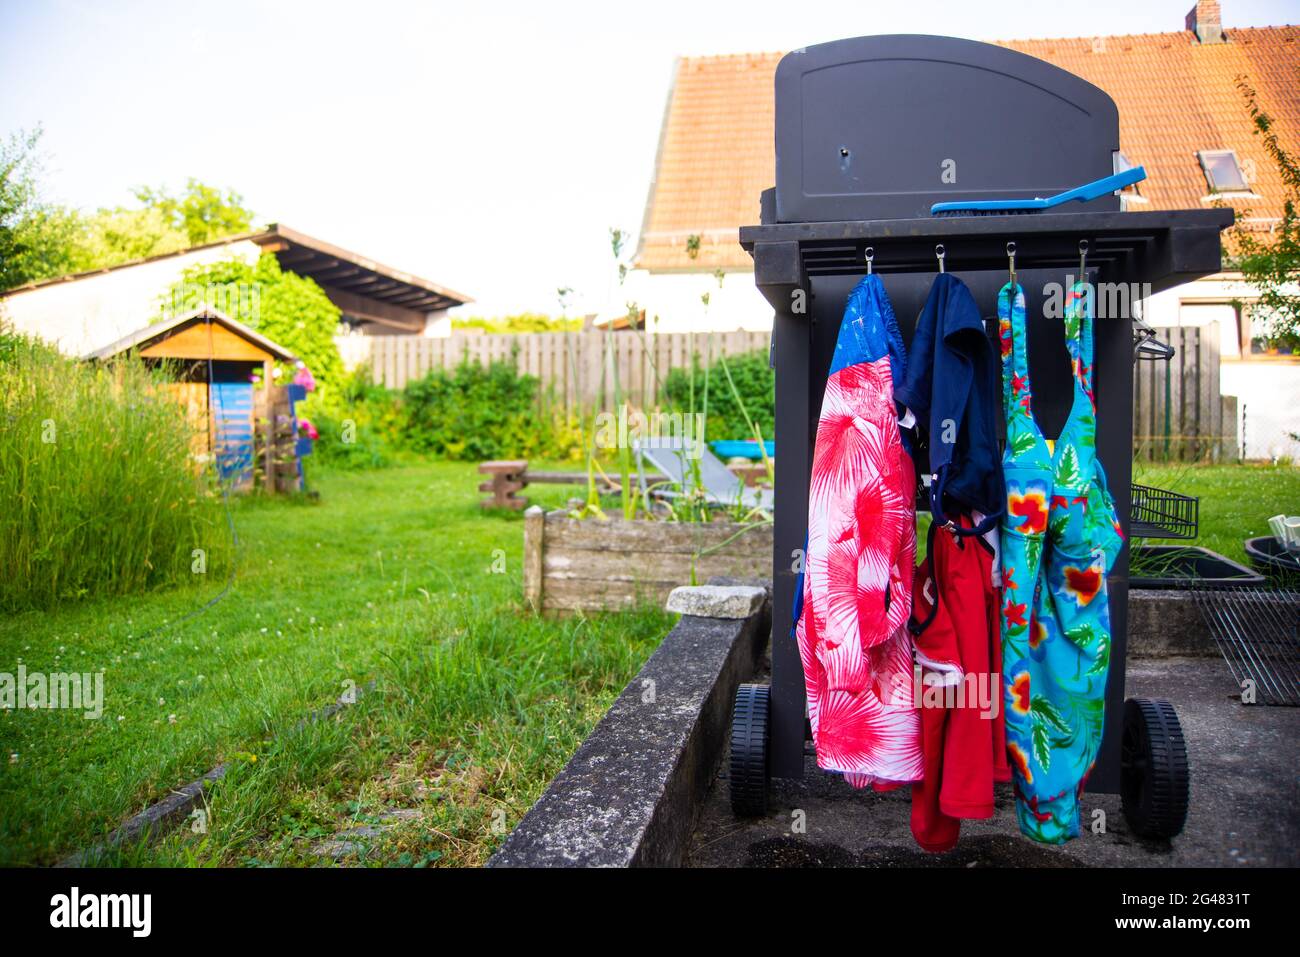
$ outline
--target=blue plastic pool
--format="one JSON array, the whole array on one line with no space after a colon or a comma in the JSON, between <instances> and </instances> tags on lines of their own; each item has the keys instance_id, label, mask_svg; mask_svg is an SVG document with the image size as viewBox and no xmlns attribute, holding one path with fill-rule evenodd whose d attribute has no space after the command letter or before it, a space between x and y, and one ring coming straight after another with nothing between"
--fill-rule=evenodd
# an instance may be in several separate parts
<instances>
[{"instance_id":1,"label":"blue plastic pool","mask_svg":"<svg viewBox=\"0 0 1300 957\"><path fill-rule=\"evenodd\" d=\"M762 457L756 440L717 440L710 443L710 446L716 455L724 461L731 458L740 457L757 460ZM764 444L768 457L775 457L774 441L765 441Z\"/></svg>"}]
</instances>

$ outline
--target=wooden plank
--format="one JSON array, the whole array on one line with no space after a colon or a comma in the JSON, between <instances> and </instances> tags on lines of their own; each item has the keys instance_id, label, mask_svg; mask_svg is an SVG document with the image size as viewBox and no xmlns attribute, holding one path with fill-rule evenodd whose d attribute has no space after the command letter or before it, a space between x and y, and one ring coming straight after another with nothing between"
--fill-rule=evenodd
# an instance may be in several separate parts
<instances>
[{"instance_id":1,"label":"wooden plank","mask_svg":"<svg viewBox=\"0 0 1300 957\"><path fill-rule=\"evenodd\" d=\"M612 520L605 522L582 521L568 518L561 512L559 517L548 516L547 540L550 546L598 551L605 550L636 550L650 552L692 553L721 546L725 543L741 548L753 546L770 550L772 531L771 524L756 524L743 530L733 523L676 523Z\"/></svg>"},{"instance_id":2,"label":"wooden plank","mask_svg":"<svg viewBox=\"0 0 1300 957\"><path fill-rule=\"evenodd\" d=\"M542 608L543 596L543 581L542 564L545 530L545 515L542 507L534 506L524 512L524 545L523 564L524 600L535 610Z\"/></svg>"},{"instance_id":3,"label":"wooden plank","mask_svg":"<svg viewBox=\"0 0 1300 957\"><path fill-rule=\"evenodd\" d=\"M528 470L525 477L530 484L573 484L586 485L588 480L587 472L567 471L540 471ZM668 477L656 474L652 475L647 474L647 481L665 481ZM598 474L596 480L601 485L605 484ZM616 488L612 484L610 488Z\"/></svg>"},{"instance_id":4,"label":"wooden plank","mask_svg":"<svg viewBox=\"0 0 1300 957\"><path fill-rule=\"evenodd\" d=\"M1195 388L1184 388L1190 378L1194 378L1198 360L1197 351L1198 337L1190 336L1188 328L1178 327L1169 330L1169 343L1176 351L1176 355L1167 366L1169 378L1167 385L1168 416L1170 437L1168 454L1163 456L1167 461L1182 461L1190 451L1190 439L1186 425L1194 419Z\"/></svg>"},{"instance_id":5,"label":"wooden plank","mask_svg":"<svg viewBox=\"0 0 1300 957\"><path fill-rule=\"evenodd\" d=\"M656 359L660 380L657 394L661 402L665 401L663 390L664 381L673 367L671 353L673 336L658 335L656 343Z\"/></svg>"},{"instance_id":6,"label":"wooden plank","mask_svg":"<svg viewBox=\"0 0 1300 957\"><path fill-rule=\"evenodd\" d=\"M733 549L729 547L711 554L698 556L679 552L652 552L641 550L594 550L557 547L548 544L543 557L543 573L548 583L555 580L594 579L603 581L646 582L674 585L690 584L693 570L695 582L703 582L714 576L745 577L766 577L771 559L771 550L754 545L746 545Z\"/></svg>"},{"instance_id":7,"label":"wooden plank","mask_svg":"<svg viewBox=\"0 0 1300 957\"><path fill-rule=\"evenodd\" d=\"M594 411L604 407L603 383L605 378L605 366L603 354L604 339L605 333L594 331L584 334L585 370L585 383L586 393L584 398L589 408Z\"/></svg>"},{"instance_id":8,"label":"wooden plank","mask_svg":"<svg viewBox=\"0 0 1300 957\"><path fill-rule=\"evenodd\" d=\"M538 375L539 381L538 392L539 402L544 412L549 412L555 403L555 379L553 359L554 355L554 345L561 337L555 334L549 334L538 337Z\"/></svg>"},{"instance_id":9,"label":"wooden plank","mask_svg":"<svg viewBox=\"0 0 1300 957\"><path fill-rule=\"evenodd\" d=\"M1169 376L1173 371L1171 362L1157 362L1152 364L1151 401L1152 419L1150 433L1153 458L1158 459L1166 456L1166 436L1174 431L1177 419L1170 410L1166 417L1167 402L1166 385ZM1169 330L1161 330L1162 341L1168 342Z\"/></svg>"},{"instance_id":10,"label":"wooden plank","mask_svg":"<svg viewBox=\"0 0 1300 957\"><path fill-rule=\"evenodd\" d=\"M433 370L443 370L446 365L446 354L450 340L444 338L430 340L428 346L428 364L423 371L423 375Z\"/></svg>"},{"instance_id":11,"label":"wooden plank","mask_svg":"<svg viewBox=\"0 0 1300 957\"><path fill-rule=\"evenodd\" d=\"M673 586L668 584L609 582L594 580L559 580L547 583L542 600L542 609L549 611L614 611L629 610L642 605L655 605L662 606Z\"/></svg>"},{"instance_id":12,"label":"wooden plank","mask_svg":"<svg viewBox=\"0 0 1300 957\"><path fill-rule=\"evenodd\" d=\"M1142 444L1141 437L1144 431L1142 425L1144 405L1142 398L1142 388L1145 383L1145 377L1143 373L1144 362L1135 360L1132 367L1133 383L1133 404L1131 420L1132 431L1135 453L1135 459L1140 459Z\"/></svg>"},{"instance_id":13,"label":"wooden plank","mask_svg":"<svg viewBox=\"0 0 1300 957\"><path fill-rule=\"evenodd\" d=\"M436 340L421 337L418 342L413 355L413 364L411 370L411 379L418 380L426 376L432 364L431 360L433 347Z\"/></svg>"},{"instance_id":14,"label":"wooden plank","mask_svg":"<svg viewBox=\"0 0 1300 957\"><path fill-rule=\"evenodd\" d=\"M1221 461L1235 461L1240 454L1240 448L1237 436L1238 414L1238 396L1224 395L1220 396L1221 408L1222 433L1219 449L1219 457Z\"/></svg>"},{"instance_id":15,"label":"wooden plank","mask_svg":"<svg viewBox=\"0 0 1300 957\"><path fill-rule=\"evenodd\" d=\"M263 362L274 359L271 353L215 321L190 324L141 350L140 355L153 358L204 359Z\"/></svg>"},{"instance_id":16,"label":"wooden plank","mask_svg":"<svg viewBox=\"0 0 1300 957\"><path fill-rule=\"evenodd\" d=\"M1214 321L1202 328L1200 338L1200 367L1198 371L1198 390L1196 428L1198 461L1208 460L1211 456L1211 451L1217 444L1218 429L1215 422L1220 406L1219 379L1221 356L1221 345L1219 323Z\"/></svg>"}]
</instances>

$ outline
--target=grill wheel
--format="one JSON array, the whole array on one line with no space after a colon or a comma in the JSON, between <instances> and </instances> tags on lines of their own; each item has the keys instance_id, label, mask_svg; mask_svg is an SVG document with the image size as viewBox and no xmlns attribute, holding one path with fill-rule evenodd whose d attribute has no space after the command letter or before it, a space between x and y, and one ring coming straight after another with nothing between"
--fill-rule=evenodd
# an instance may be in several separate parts
<instances>
[{"instance_id":1,"label":"grill wheel","mask_svg":"<svg viewBox=\"0 0 1300 957\"><path fill-rule=\"evenodd\" d=\"M740 816L757 816L766 813L768 805L768 791L770 783L769 740L770 689L767 685L741 684L736 692L731 731L729 786L733 813Z\"/></svg>"},{"instance_id":2,"label":"grill wheel","mask_svg":"<svg viewBox=\"0 0 1300 957\"><path fill-rule=\"evenodd\" d=\"M1160 699L1131 698L1125 702L1122 740L1120 789L1124 814L1131 829L1140 837L1168 840L1182 832L1187 816L1189 796L1189 766L1183 733L1175 710L1168 701Z\"/></svg>"}]
</instances>

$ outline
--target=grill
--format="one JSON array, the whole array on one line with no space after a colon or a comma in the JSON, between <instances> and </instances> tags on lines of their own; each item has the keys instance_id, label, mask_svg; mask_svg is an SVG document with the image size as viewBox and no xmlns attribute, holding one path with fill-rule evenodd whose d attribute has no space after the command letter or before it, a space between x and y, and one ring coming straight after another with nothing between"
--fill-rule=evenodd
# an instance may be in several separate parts
<instances>
[{"instance_id":1,"label":"grill","mask_svg":"<svg viewBox=\"0 0 1300 957\"><path fill-rule=\"evenodd\" d=\"M1300 706L1300 591L1237 587L1229 589L1202 589L1192 592L1201 617L1244 695L1253 692L1253 700L1243 697L1247 703L1293 707Z\"/></svg>"},{"instance_id":2,"label":"grill","mask_svg":"<svg viewBox=\"0 0 1300 957\"><path fill-rule=\"evenodd\" d=\"M791 629L799 555L807 542L808 485L817 421L846 297L870 264L885 284L905 340L940 267L960 276L980 303L992 303L1007 280L1011 250L1027 299L1031 341L1054 344L1030 350L1036 417L1049 435L1066 421L1074 394L1059 322L1044 308L1049 289L1081 266L1081 250L1088 249L1087 279L1122 290L1142 286L1156 292L1221 269L1219 232L1233 221L1227 208L1124 213L1117 196L1100 197L1082 211L944 218L930 216L931 204L945 200L1043 197L1113 174L1120 118L1104 92L1065 71L1001 47L944 37L880 36L854 38L800 49L783 57L775 77L776 186L759 195L759 224L740 227L739 242L753 256L755 283L774 312L772 354L776 372L776 466L771 684L758 704L756 685L740 687L732 738L733 806L739 814L762 811L770 777L798 780L804 774L807 725L803 665ZM1123 698L1128 586L1126 549L1110 575L1113 647L1106 698L1104 738L1088 790L1118 794L1122 777L1142 793L1186 793L1186 765L1158 765L1148 757L1183 752L1176 717L1168 703ZM1130 509L1134 335L1131 317L1115 315L1096 325L1097 444L1121 515ZM1182 828L1186 805L1126 803L1125 815L1136 834L1169 838ZM1147 496L1149 516L1181 538L1195 533L1195 504ZM1120 742L1126 723L1143 746L1126 765ZM959 167L959 181L940 175Z\"/></svg>"}]
</instances>

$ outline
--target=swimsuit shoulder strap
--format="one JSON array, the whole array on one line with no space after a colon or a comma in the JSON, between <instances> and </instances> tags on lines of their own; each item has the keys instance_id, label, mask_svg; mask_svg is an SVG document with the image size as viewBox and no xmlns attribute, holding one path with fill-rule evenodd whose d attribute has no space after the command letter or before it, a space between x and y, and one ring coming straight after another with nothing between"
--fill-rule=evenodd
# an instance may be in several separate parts
<instances>
[{"instance_id":1,"label":"swimsuit shoulder strap","mask_svg":"<svg viewBox=\"0 0 1300 957\"><path fill-rule=\"evenodd\" d=\"M1066 342L1071 358L1072 371L1076 381L1092 401L1093 397L1092 377L1094 360L1093 299L1093 288L1083 280L1073 284L1066 297L1065 315Z\"/></svg>"},{"instance_id":2,"label":"swimsuit shoulder strap","mask_svg":"<svg viewBox=\"0 0 1300 957\"><path fill-rule=\"evenodd\" d=\"M1004 412L1009 416L1019 394L1027 399L1031 394L1026 346L1025 303L1023 289L1017 284L1008 283L1000 289L998 301L999 331L1003 370L1003 390Z\"/></svg>"}]
</instances>

